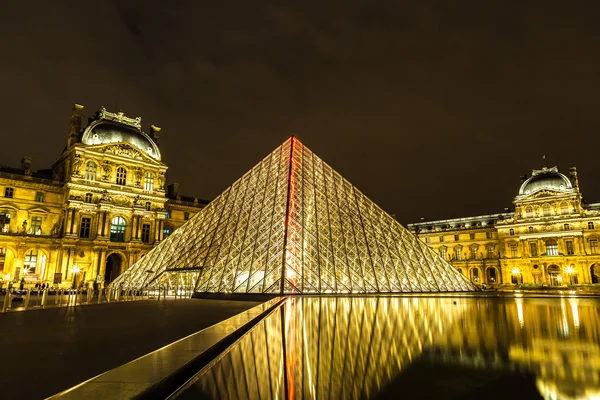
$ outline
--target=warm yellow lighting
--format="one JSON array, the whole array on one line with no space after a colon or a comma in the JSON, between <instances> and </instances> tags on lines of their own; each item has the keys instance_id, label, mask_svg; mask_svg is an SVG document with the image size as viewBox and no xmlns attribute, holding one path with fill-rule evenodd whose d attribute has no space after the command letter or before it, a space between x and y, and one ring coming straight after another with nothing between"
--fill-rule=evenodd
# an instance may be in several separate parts
<instances>
[{"instance_id":1,"label":"warm yellow lighting","mask_svg":"<svg viewBox=\"0 0 600 400\"><path fill-rule=\"evenodd\" d=\"M72 273L74 274L78 274L80 272L80 268L77 266L73 266L71 270Z\"/></svg>"},{"instance_id":2,"label":"warm yellow lighting","mask_svg":"<svg viewBox=\"0 0 600 400\"><path fill-rule=\"evenodd\" d=\"M565 268L565 271L569 274L575 273L574 272L574 268L570 266L569 266Z\"/></svg>"},{"instance_id":3,"label":"warm yellow lighting","mask_svg":"<svg viewBox=\"0 0 600 400\"><path fill-rule=\"evenodd\" d=\"M519 273L521 272L519 268L513 268L512 270L512 274L515 275L521 274Z\"/></svg>"}]
</instances>

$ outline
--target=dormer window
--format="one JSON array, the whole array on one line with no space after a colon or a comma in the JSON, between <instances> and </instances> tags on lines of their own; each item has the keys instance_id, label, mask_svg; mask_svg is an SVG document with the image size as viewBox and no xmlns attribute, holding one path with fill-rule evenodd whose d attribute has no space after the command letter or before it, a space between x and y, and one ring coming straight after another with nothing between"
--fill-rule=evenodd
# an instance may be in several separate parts
<instances>
[{"instance_id":1,"label":"dormer window","mask_svg":"<svg viewBox=\"0 0 600 400\"><path fill-rule=\"evenodd\" d=\"M97 172L97 164L92 161L88 161L86 164L85 174L84 176L85 180L90 181L94 181L96 180Z\"/></svg>"},{"instance_id":2,"label":"dormer window","mask_svg":"<svg viewBox=\"0 0 600 400\"><path fill-rule=\"evenodd\" d=\"M145 174L144 183L144 190L147 191L151 191L153 190L154 180L154 174L153 174L149 172Z\"/></svg>"},{"instance_id":3,"label":"dormer window","mask_svg":"<svg viewBox=\"0 0 600 400\"><path fill-rule=\"evenodd\" d=\"M120 166L117 170L116 177L116 184L121 185L126 185L127 171L125 168L121 167Z\"/></svg>"},{"instance_id":4,"label":"dormer window","mask_svg":"<svg viewBox=\"0 0 600 400\"><path fill-rule=\"evenodd\" d=\"M85 203L92 203L93 199L93 197L92 193L86 193L85 198Z\"/></svg>"},{"instance_id":5,"label":"dormer window","mask_svg":"<svg viewBox=\"0 0 600 400\"><path fill-rule=\"evenodd\" d=\"M594 229L594 222L588 222L588 229Z\"/></svg>"}]
</instances>

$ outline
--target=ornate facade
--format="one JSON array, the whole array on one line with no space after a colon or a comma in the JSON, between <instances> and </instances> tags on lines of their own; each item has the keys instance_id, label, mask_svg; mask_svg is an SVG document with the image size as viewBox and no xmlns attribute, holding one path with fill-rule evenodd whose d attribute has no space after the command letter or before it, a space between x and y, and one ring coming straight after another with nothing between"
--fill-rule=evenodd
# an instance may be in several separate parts
<instances>
[{"instance_id":1,"label":"ornate facade","mask_svg":"<svg viewBox=\"0 0 600 400\"><path fill-rule=\"evenodd\" d=\"M515 211L491 215L417 223L408 225L418 236L475 283L488 285L511 284L523 284L527 286L561 286L577 284L600 284L600 252L598 246L600 238L600 203L588 204L583 201L575 166L570 169L569 177L559 172L557 167L545 168L533 171L531 178L523 177L520 189L514 200Z\"/></svg>"},{"instance_id":2,"label":"ornate facade","mask_svg":"<svg viewBox=\"0 0 600 400\"><path fill-rule=\"evenodd\" d=\"M149 135L142 131L141 118L130 118L120 113L112 113L102 108L83 126L83 106L75 104L73 108L67 144L63 152L50 169L34 172L31 168L31 158L23 157L21 169L4 167L0 168L0 278L5 282L44 283L57 286L102 285L110 282L203 207L207 201L178 196L177 185L165 186L167 166L161 159L159 144L160 128L151 125Z\"/></svg>"}]
</instances>

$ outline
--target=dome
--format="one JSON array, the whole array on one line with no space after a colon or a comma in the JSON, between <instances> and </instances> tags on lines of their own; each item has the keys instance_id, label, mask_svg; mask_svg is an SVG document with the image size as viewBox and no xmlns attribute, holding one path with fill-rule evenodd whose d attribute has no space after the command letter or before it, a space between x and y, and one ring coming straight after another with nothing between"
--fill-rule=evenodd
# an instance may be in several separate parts
<instances>
[{"instance_id":1,"label":"dome","mask_svg":"<svg viewBox=\"0 0 600 400\"><path fill-rule=\"evenodd\" d=\"M161 158L159 149L149 136L134 127L111 121L102 120L91 123L86 130L81 141L85 144L92 145L116 143L127 143L134 146L149 156L157 160Z\"/></svg>"},{"instance_id":2,"label":"dome","mask_svg":"<svg viewBox=\"0 0 600 400\"><path fill-rule=\"evenodd\" d=\"M539 190L544 189L557 190L561 191L565 190L572 189L572 185L569 179L564 175L560 173L556 167L551 168L545 168L541 170L534 170L533 175L522 184L518 195L527 195Z\"/></svg>"}]
</instances>

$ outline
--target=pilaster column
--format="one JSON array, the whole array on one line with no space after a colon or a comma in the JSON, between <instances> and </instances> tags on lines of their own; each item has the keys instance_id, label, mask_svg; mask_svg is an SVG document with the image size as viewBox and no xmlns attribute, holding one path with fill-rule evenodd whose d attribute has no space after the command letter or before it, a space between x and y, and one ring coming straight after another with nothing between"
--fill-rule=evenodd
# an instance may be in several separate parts
<instances>
[{"instance_id":1,"label":"pilaster column","mask_svg":"<svg viewBox=\"0 0 600 400\"><path fill-rule=\"evenodd\" d=\"M110 237L110 227L111 219L109 214L105 210L104 227L104 236L109 237Z\"/></svg>"},{"instance_id":2,"label":"pilaster column","mask_svg":"<svg viewBox=\"0 0 600 400\"><path fill-rule=\"evenodd\" d=\"M154 234L155 238L155 242L157 242L161 239L159 239L160 221L162 220L156 219L155 222L154 227L155 225L155 230Z\"/></svg>"}]
</instances>

